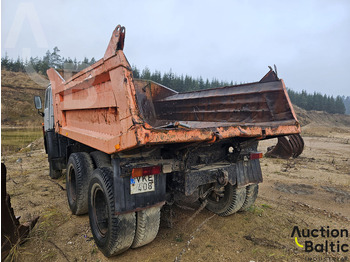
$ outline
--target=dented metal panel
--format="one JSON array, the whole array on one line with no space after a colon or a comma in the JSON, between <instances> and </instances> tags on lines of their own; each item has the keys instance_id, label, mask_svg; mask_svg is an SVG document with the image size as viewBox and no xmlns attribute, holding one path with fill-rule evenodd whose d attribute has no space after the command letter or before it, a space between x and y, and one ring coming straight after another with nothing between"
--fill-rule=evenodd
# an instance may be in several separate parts
<instances>
[{"instance_id":1,"label":"dented metal panel","mask_svg":"<svg viewBox=\"0 0 350 262\"><path fill-rule=\"evenodd\" d=\"M276 123L286 122L288 125L297 123L293 116L283 90L284 86L282 81L275 81L273 82L248 84L244 85L223 87L209 90L204 90L193 92L177 94L154 102L156 112L159 119L163 119L175 121L193 121L197 122L196 128L201 128L200 123L204 122L201 127L207 127L206 122L216 122L229 123L234 125L253 126L270 126Z\"/></svg>"}]
</instances>

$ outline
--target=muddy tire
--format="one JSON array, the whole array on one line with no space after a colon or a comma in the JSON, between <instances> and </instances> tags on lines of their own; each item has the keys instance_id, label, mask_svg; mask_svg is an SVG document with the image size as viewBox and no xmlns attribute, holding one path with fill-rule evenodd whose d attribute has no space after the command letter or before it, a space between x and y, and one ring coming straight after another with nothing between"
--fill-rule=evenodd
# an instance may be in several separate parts
<instances>
[{"instance_id":1,"label":"muddy tire","mask_svg":"<svg viewBox=\"0 0 350 262\"><path fill-rule=\"evenodd\" d=\"M133 248L137 248L145 245L153 241L157 235L158 233L160 222L160 207L153 207L140 211L136 212L136 230L135 237L133 243L131 247Z\"/></svg>"},{"instance_id":2,"label":"muddy tire","mask_svg":"<svg viewBox=\"0 0 350 262\"><path fill-rule=\"evenodd\" d=\"M61 177L62 175L62 170L54 170L53 167L52 163L49 160L49 174L50 178L55 179L57 179Z\"/></svg>"},{"instance_id":3,"label":"muddy tire","mask_svg":"<svg viewBox=\"0 0 350 262\"><path fill-rule=\"evenodd\" d=\"M245 187L241 188L237 188L236 185L234 186L227 184L224 189L224 193L223 197L219 197L218 201L216 201L215 196L212 195L212 194L207 197L207 202L208 200L206 207L208 210L221 216L228 216L240 210L244 203L246 198L246 189Z\"/></svg>"},{"instance_id":4,"label":"muddy tire","mask_svg":"<svg viewBox=\"0 0 350 262\"><path fill-rule=\"evenodd\" d=\"M73 214L78 215L86 214L88 211L88 191L89 179L92 173L93 169L93 164L91 159L88 153L82 152L77 153L72 153L69 158L67 165L66 184L67 197L69 206Z\"/></svg>"},{"instance_id":5,"label":"muddy tire","mask_svg":"<svg viewBox=\"0 0 350 262\"><path fill-rule=\"evenodd\" d=\"M136 217L135 212L119 215L115 215L115 211L113 187L113 173L111 168L104 167L94 170L89 185L89 217L91 230L96 244L99 249L106 257L110 257L122 253L130 248L134 240L136 224Z\"/></svg>"},{"instance_id":6,"label":"muddy tire","mask_svg":"<svg viewBox=\"0 0 350 262\"><path fill-rule=\"evenodd\" d=\"M246 197L243 205L239 211L247 211L254 203L258 195L258 184L254 184L246 186Z\"/></svg>"},{"instance_id":7,"label":"muddy tire","mask_svg":"<svg viewBox=\"0 0 350 262\"><path fill-rule=\"evenodd\" d=\"M109 155L103 152L99 151L94 151L90 153L90 155L94 164L95 168L110 167L111 167L111 159Z\"/></svg>"}]
</instances>

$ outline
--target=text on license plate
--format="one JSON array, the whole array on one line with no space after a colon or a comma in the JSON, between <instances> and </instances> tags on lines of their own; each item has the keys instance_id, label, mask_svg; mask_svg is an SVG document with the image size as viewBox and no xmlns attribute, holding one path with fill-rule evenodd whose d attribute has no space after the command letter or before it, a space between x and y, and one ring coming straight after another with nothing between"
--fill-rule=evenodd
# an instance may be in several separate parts
<instances>
[{"instance_id":1,"label":"text on license plate","mask_svg":"<svg viewBox=\"0 0 350 262\"><path fill-rule=\"evenodd\" d=\"M131 194L135 194L148 192L155 191L154 175L150 175L148 176L144 176L132 178L131 176L130 183Z\"/></svg>"}]
</instances>

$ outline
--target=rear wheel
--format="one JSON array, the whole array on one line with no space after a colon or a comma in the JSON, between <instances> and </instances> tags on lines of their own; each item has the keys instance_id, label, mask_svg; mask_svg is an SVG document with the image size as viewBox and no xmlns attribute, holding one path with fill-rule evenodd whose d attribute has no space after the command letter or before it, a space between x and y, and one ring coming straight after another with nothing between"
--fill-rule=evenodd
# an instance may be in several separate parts
<instances>
[{"instance_id":1,"label":"rear wheel","mask_svg":"<svg viewBox=\"0 0 350 262\"><path fill-rule=\"evenodd\" d=\"M241 188L237 188L236 184L233 186L229 183L224 187L224 191L219 195L213 191L207 198L207 203L206 208L211 211L221 216L228 216L240 210L244 203L246 198L246 187Z\"/></svg>"},{"instance_id":2,"label":"rear wheel","mask_svg":"<svg viewBox=\"0 0 350 262\"><path fill-rule=\"evenodd\" d=\"M78 215L86 214L88 211L88 187L89 179L93 170L93 166L92 161L88 153L82 152L77 153L72 153L69 158L67 165L66 184L67 197L69 206L73 214Z\"/></svg>"},{"instance_id":3,"label":"rear wheel","mask_svg":"<svg viewBox=\"0 0 350 262\"><path fill-rule=\"evenodd\" d=\"M243 205L240 209L239 211L247 211L254 203L258 195L258 184L254 184L246 186L246 197Z\"/></svg>"},{"instance_id":4,"label":"rear wheel","mask_svg":"<svg viewBox=\"0 0 350 262\"><path fill-rule=\"evenodd\" d=\"M153 241L157 235L159 229L160 219L160 207L153 207L140 211L139 210L136 214L137 220L135 237L131 248L135 248L143 246Z\"/></svg>"},{"instance_id":5,"label":"rear wheel","mask_svg":"<svg viewBox=\"0 0 350 262\"><path fill-rule=\"evenodd\" d=\"M136 224L136 219L135 212L125 214L117 215L115 213L113 186L113 179L112 181L113 173L111 168L99 168L94 171L91 178L89 186L89 217L91 230L96 244L101 251L107 258L121 253L130 248L134 240Z\"/></svg>"},{"instance_id":6,"label":"rear wheel","mask_svg":"<svg viewBox=\"0 0 350 262\"><path fill-rule=\"evenodd\" d=\"M111 167L111 159L109 155L103 152L99 151L94 151L90 153L90 155L93 161L95 168L110 167Z\"/></svg>"}]
</instances>

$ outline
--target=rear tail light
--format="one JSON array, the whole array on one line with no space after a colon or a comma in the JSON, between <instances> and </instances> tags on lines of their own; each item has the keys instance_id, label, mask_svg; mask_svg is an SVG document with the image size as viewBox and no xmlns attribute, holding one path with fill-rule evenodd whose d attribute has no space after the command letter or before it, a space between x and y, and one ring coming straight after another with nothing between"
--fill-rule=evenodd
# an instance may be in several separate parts
<instances>
[{"instance_id":1,"label":"rear tail light","mask_svg":"<svg viewBox=\"0 0 350 262\"><path fill-rule=\"evenodd\" d=\"M249 160L259 159L263 157L263 153L261 152L251 152L250 155L249 159L251 159Z\"/></svg>"},{"instance_id":2,"label":"rear tail light","mask_svg":"<svg viewBox=\"0 0 350 262\"><path fill-rule=\"evenodd\" d=\"M162 169L160 165L156 166L152 166L148 167L136 168L132 169L132 178L144 176L154 175L159 174L162 172Z\"/></svg>"}]
</instances>

